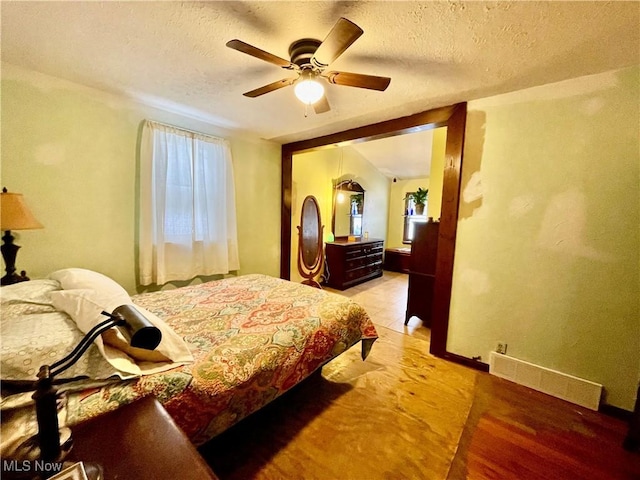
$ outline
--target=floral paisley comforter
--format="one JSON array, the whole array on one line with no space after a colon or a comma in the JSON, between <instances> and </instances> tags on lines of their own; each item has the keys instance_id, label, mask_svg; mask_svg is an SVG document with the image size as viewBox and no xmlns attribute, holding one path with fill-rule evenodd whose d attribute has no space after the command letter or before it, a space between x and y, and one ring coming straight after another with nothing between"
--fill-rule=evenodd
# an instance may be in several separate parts
<instances>
[{"instance_id":1,"label":"floral paisley comforter","mask_svg":"<svg viewBox=\"0 0 640 480\"><path fill-rule=\"evenodd\" d=\"M375 329L363 308L344 297L303 285L263 275L252 274L166 291L143 294L132 297L134 302L157 315L185 339L194 356L194 363L161 373L140 377L69 395L67 423L71 425L150 394L155 395L196 446L203 443L268 403L307 377L324 364L361 340L363 360L377 337Z\"/></svg>"}]
</instances>

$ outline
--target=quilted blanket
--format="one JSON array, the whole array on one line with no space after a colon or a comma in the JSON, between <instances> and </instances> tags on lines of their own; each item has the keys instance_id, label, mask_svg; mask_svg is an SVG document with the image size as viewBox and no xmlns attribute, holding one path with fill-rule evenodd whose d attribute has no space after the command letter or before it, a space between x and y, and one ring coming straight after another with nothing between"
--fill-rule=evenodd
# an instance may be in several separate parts
<instances>
[{"instance_id":1,"label":"quilted blanket","mask_svg":"<svg viewBox=\"0 0 640 480\"><path fill-rule=\"evenodd\" d=\"M252 274L166 291L143 294L132 297L134 302L160 317L186 341L194 357L195 362L169 371L111 384L69 395L67 424L71 425L150 394L156 396L196 446L201 444L268 403L307 377L324 364L361 340L363 360L377 337L375 329L364 309L345 297L307 286L263 275Z\"/></svg>"}]
</instances>

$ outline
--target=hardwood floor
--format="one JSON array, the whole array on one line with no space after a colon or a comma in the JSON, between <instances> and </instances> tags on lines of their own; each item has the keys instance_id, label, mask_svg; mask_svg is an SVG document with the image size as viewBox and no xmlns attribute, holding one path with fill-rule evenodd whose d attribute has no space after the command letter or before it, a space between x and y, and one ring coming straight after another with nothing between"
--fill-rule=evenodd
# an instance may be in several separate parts
<instances>
[{"instance_id":1,"label":"hardwood floor","mask_svg":"<svg viewBox=\"0 0 640 480\"><path fill-rule=\"evenodd\" d=\"M640 479L640 454L627 452L621 446L627 429L624 422L571 404L484 373L438 359L428 354L428 331L417 318L404 327L403 275L386 273L383 277L343 292L363 305L371 315L380 335L367 361L360 360L358 348L351 349L324 367L321 372L202 447L201 451L221 480L244 479L366 480L385 479L468 480L492 479L509 480Z\"/></svg>"},{"instance_id":2,"label":"hardwood floor","mask_svg":"<svg viewBox=\"0 0 640 480\"><path fill-rule=\"evenodd\" d=\"M473 403L447 480L521 479L526 480L605 480L640 479L640 454L628 452L621 447L627 431L627 423L532 390L483 372L477 378Z\"/></svg>"}]
</instances>

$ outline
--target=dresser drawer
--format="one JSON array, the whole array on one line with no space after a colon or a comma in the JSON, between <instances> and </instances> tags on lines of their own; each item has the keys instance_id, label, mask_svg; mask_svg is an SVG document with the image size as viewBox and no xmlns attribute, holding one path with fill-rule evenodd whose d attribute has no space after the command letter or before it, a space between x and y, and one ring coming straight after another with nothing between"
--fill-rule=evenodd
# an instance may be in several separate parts
<instances>
[{"instance_id":1,"label":"dresser drawer","mask_svg":"<svg viewBox=\"0 0 640 480\"><path fill-rule=\"evenodd\" d=\"M350 270L358 268L366 264L367 262L367 257L365 256L359 256L349 259L348 258L345 262L345 268L346 270Z\"/></svg>"},{"instance_id":2,"label":"dresser drawer","mask_svg":"<svg viewBox=\"0 0 640 480\"><path fill-rule=\"evenodd\" d=\"M353 270L349 270L345 272L345 282L350 282L350 281L372 277L382 272L382 261L380 261L372 264L368 264Z\"/></svg>"},{"instance_id":3,"label":"dresser drawer","mask_svg":"<svg viewBox=\"0 0 640 480\"><path fill-rule=\"evenodd\" d=\"M344 255L346 260L356 259L361 257L366 256L366 253L361 246L357 248L349 248L345 250Z\"/></svg>"},{"instance_id":4,"label":"dresser drawer","mask_svg":"<svg viewBox=\"0 0 640 480\"><path fill-rule=\"evenodd\" d=\"M383 240L370 240L358 242L330 242L326 244L326 267L325 272L326 284L331 287L343 290L344 289L382 275L383 251Z\"/></svg>"},{"instance_id":5,"label":"dresser drawer","mask_svg":"<svg viewBox=\"0 0 640 480\"><path fill-rule=\"evenodd\" d=\"M362 267L368 265L378 263L382 263L383 257L382 250L371 253L362 252L358 256L350 257L345 258L345 268L349 270Z\"/></svg>"},{"instance_id":6,"label":"dresser drawer","mask_svg":"<svg viewBox=\"0 0 640 480\"><path fill-rule=\"evenodd\" d=\"M363 244L359 244L345 247L345 257L356 257L373 253L382 252L383 250L383 242L375 242L377 243Z\"/></svg>"}]
</instances>

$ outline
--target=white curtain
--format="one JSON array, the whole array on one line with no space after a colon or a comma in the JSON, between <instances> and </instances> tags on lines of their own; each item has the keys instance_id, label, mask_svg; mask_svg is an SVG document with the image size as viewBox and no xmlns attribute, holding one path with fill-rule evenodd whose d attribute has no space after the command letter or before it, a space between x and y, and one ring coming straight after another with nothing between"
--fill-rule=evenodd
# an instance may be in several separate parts
<instances>
[{"instance_id":1,"label":"white curtain","mask_svg":"<svg viewBox=\"0 0 640 480\"><path fill-rule=\"evenodd\" d=\"M140 151L140 199L139 254L140 280L141 285L156 284L160 285L172 280L188 280L200 275L222 274L239 269L234 180L230 147L226 140L187 131L145 120L143 127Z\"/></svg>"}]
</instances>

